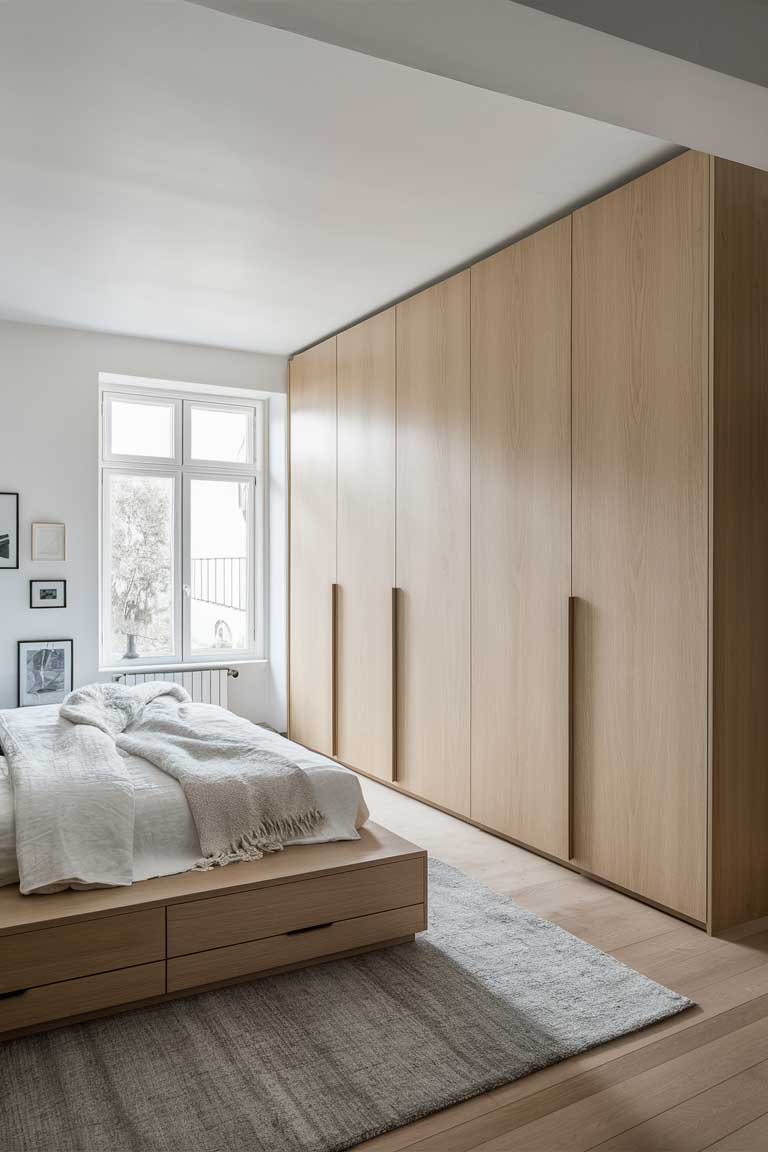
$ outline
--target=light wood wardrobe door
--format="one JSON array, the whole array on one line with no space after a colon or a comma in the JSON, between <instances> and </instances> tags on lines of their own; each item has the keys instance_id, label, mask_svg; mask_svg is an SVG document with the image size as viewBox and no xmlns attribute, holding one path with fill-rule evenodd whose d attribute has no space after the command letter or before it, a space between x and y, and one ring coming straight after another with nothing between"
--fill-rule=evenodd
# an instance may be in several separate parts
<instances>
[{"instance_id":1,"label":"light wood wardrobe door","mask_svg":"<svg viewBox=\"0 0 768 1152\"><path fill-rule=\"evenodd\" d=\"M574 825L577 862L595 874L697 920L706 920L707 765L708 429L708 162L702 154L688 153L575 213L573 239L573 591L576 599L574 645Z\"/></svg>"},{"instance_id":2,"label":"light wood wardrobe door","mask_svg":"<svg viewBox=\"0 0 768 1152\"><path fill-rule=\"evenodd\" d=\"M407 789L462 815L469 815L470 608L469 591L469 435L470 413L469 352L470 273L465 271L397 305L397 507L396 562L399 608L398 632L397 779Z\"/></svg>"},{"instance_id":3,"label":"light wood wardrobe door","mask_svg":"<svg viewBox=\"0 0 768 1152\"><path fill-rule=\"evenodd\" d=\"M768 172L712 157L713 196L713 482L712 735L711 929L716 932L768 914L768 633L768 329Z\"/></svg>"},{"instance_id":4,"label":"light wood wardrobe door","mask_svg":"<svg viewBox=\"0 0 768 1152\"><path fill-rule=\"evenodd\" d=\"M337 756L345 763L390 781L393 773L392 589L395 581L395 314L392 308L340 334L337 338L338 434L338 586L337 661Z\"/></svg>"},{"instance_id":5,"label":"light wood wardrobe door","mask_svg":"<svg viewBox=\"0 0 768 1152\"><path fill-rule=\"evenodd\" d=\"M290 360L290 706L289 721L291 738L324 754L333 755L333 704L332 597L336 574L336 337L332 338Z\"/></svg>"},{"instance_id":6,"label":"light wood wardrobe door","mask_svg":"<svg viewBox=\"0 0 768 1152\"><path fill-rule=\"evenodd\" d=\"M571 221L570 216L472 267L472 433L471 482L472 560L472 670L471 815L474 820L555 855L568 857L568 603L570 588L571 444L570 440L571 280Z\"/></svg>"}]
</instances>

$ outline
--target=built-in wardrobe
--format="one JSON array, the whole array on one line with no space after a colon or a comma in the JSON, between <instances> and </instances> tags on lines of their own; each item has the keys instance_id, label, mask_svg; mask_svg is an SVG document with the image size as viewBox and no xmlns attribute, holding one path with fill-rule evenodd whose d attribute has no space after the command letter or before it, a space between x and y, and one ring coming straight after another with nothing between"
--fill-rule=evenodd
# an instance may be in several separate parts
<instances>
[{"instance_id":1,"label":"built-in wardrobe","mask_svg":"<svg viewBox=\"0 0 768 1152\"><path fill-rule=\"evenodd\" d=\"M768 914L768 174L690 151L465 270L291 359L290 735L301 743L715 931Z\"/></svg>"}]
</instances>

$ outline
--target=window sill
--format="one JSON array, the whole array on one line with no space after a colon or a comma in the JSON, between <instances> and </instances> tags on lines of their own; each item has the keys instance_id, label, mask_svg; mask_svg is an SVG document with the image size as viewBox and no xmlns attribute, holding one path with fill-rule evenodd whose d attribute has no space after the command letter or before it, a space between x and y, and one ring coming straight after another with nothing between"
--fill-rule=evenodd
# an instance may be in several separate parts
<instances>
[{"instance_id":1,"label":"window sill","mask_svg":"<svg viewBox=\"0 0 768 1152\"><path fill-rule=\"evenodd\" d=\"M98 670L99 674L114 673L124 673L134 671L139 674L143 671L183 672L208 670L226 667L236 667L254 665L265 665L269 663L268 659L263 657L244 657L240 656L230 660L225 659L213 661L189 662L145 662L137 660L127 661L119 665L105 666L99 666Z\"/></svg>"}]
</instances>

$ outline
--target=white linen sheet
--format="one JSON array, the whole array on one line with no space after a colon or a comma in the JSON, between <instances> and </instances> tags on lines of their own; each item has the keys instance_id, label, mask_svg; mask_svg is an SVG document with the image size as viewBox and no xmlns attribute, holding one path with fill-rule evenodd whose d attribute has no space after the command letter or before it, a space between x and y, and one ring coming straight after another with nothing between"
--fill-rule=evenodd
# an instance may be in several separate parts
<instances>
[{"instance_id":1,"label":"white linen sheet","mask_svg":"<svg viewBox=\"0 0 768 1152\"><path fill-rule=\"evenodd\" d=\"M191 869L202 853L190 810L181 787L177 781L143 759L121 753L135 788L134 850L133 881L183 872ZM369 817L357 777L349 770L274 733L268 733L277 751L290 758L308 773L317 798L317 805L326 815L326 820L313 836L295 840L290 843L318 843L359 838L358 830ZM4 758L0 755L0 885L18 882L12 788ZM35 708L36 713L58 711L58 705Z\"/></svg>"},{"instance_id":2,"label":"white linen sheet","mask_svg":"<svg viewBox=\"0 0 768 1152\"><path fill-rule=\"evenodd\" d=\"M22 708L0 711L0 744L5 755L14 795L17 858L22 894L54 892L67 887L92 887L130 885L132 878L134 806L133 785L111 737L97 728L73 725L62 718L55 704L44 709Z\"/></svg>"}]
</instances>

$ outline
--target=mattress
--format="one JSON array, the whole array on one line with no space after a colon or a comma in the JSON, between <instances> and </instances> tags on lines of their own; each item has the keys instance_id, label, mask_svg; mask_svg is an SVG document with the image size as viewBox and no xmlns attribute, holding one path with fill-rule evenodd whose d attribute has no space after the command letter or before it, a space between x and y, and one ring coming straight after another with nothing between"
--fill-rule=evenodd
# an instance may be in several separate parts
<instances>
[{"instance_id":1,"label":"mattress","mask_svg":"<svg viewBox=\"0 0 768 1152\"><path fill-rule=\"evenodd\" d=\"M176 780L142 758L122 754L134 783L135 793L134 854L134 881L188 871L201 856L198 836L183 790ZM325 815L324 822L313 836L291 841L292 845L359 839L358 830L369 817L357 777L353 772L272 732L267 734L278 752L291 759L307 772L315 793L317 806ZM12 788L5 759L0 755L0 886L18 882ZM40 712L58 707L53 705L39 708Z\"/></svg>"}]
</instances>

